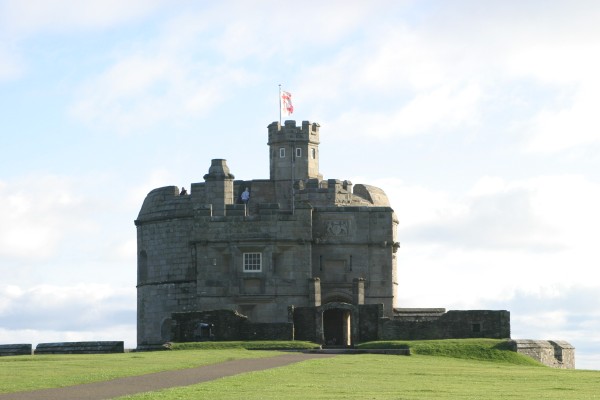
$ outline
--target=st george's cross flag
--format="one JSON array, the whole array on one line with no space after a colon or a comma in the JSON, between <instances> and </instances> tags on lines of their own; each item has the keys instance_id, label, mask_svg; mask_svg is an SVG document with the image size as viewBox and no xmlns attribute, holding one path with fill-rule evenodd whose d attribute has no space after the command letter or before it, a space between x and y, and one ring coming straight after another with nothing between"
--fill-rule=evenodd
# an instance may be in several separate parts
<instances>
[{"instance_id":1,"label":"st george's cross flag","mask_svg":"<svg viewBox=\"0 0 600 400\"><path fill-rule=\"evenodd\" d=\"M291 115L293 113L294 109L291 97L292 97L291 93L290 93L286 91L281 91L281 111L282 115L287 116Z\"/></svg>"}]
</instances>

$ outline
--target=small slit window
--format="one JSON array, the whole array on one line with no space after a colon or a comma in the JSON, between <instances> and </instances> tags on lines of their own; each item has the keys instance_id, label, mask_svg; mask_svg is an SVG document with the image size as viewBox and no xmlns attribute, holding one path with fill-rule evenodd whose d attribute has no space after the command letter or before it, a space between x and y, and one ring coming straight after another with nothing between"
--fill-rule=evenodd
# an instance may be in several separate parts
<instances>
[{"instance_id":1,"label":"small slit window","mask_svg":"<svg viewBox=\"0 0 600 400\"><path fill-rule=\"evenodd\" d=\"M317 158L316 157L316 149L312 148L314 149L311 149L312 160L313 159Z\"/></svg>"},{"instance_id":2,"label":"small slit window","mask_svg":"<svg viewBox=\"0 0 600 400\"><path fill-rule=\"evenodd\" d=\"M285 148L280 148L279 151L279 157L281 158L285 158Z\"/></svg>"},{"instance_id":3,"label":"small slit window","mask_svg":"<svg viewBox=\"0 0 600 400\"><path fill-rule=\"evenodd\" d=\"M295 153L296 158L300 158L302 155L302 149L300 148L296 148Z\"/></svg>"},{"instance_id":4,"label":"small slit window","mask_svg":"<svg viewBox=\"0 0 600 400\"><path fill-rule=\"evenodd\" d=\"M262 268L262 253L243 253L243 272L261 272Z\"/></svg>"}]
</instances>

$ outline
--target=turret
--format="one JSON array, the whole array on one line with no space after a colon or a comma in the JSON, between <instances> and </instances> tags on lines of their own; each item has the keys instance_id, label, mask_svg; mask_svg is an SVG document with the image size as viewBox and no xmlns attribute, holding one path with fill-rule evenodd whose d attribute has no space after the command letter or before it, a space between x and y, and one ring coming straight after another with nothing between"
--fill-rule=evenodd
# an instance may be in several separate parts
<instances>
[{"instance_id":1,"label":"turret","mask_svg":"<svg viewBox=\"0 0 600 400\"><path fill-rule=\"evenodd\" d=\"M296 121L290 120L286 120L283 126L278 122L271 123L268 127L270 158L270 179L277 181L289 181L305 180L313 178L323 179L319 172L319 124L306 121L302 121L302 127L296 127Z\"/></svg>"}]
</instances>

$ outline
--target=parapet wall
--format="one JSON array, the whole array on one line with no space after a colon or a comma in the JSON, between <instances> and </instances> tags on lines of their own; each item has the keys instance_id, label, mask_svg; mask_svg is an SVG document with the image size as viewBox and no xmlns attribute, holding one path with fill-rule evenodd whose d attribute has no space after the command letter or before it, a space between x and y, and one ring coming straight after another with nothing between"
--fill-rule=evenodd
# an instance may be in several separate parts
<instances>
[{"instance_id":1,"label":"parapet wall","mask_svg":"<svg viewBox=\"0 0 600 400\"><path fill-rule=\"evenodd\" d=\"M521 339L509 341L514 352L526 355L547 366L563 369L575 369L575 349L572 345L565 341L539 340L530 340Z\"/></svg>"},{"instance_id":2,"label":"parapet wall","mask_svg":"<svg viewBox=\"0 0 600 400\"><path fill-rule=\"evenodd\" d=\"M36 355L43 354L96 354L119 353L124 353L124 341L90 341L88 342L67 342L45 343L41 343L36 346L35 353Z\"/></svg>"},{"instance_id":3,"label":"parapet wall","mask_svg":"<svg viewBox=\"0 0 600 400\"><path fill-rule=\"evenodd\" d=\"M32 344L7 344L5 345L0 345L0 356L7 356L28 355L32 355Z\"/></svg>"},{"instance_id":4,"label":"parapet wall","mask_svg":"<svg viewBox=\"0 0 600 400\"><path fill-rule=\"evenodd\" d=\"M85 342L68 342L42 343L38 344L34 353L32 350L32 344L14 344L0 345L0 356L30 355L34 354L38 355L43 354L97 354L120 353L124 353L124 341L87 341Z\"/></svg>"},{"instance_id":5,"label":"parapet wall","mask_svg":"<svg viewBox=\"0 0 600 400\"><path fill-rule=\"evenodd\" d=\"M404 313L397 315L392 319L384 319L382 323L382 340L423 340L446 339L479 338L510 338L510 312L505 310L470 310L468 311L449 311L445 313L428 313L422 316L411 313Z\"/></svg>"}]
</instances>

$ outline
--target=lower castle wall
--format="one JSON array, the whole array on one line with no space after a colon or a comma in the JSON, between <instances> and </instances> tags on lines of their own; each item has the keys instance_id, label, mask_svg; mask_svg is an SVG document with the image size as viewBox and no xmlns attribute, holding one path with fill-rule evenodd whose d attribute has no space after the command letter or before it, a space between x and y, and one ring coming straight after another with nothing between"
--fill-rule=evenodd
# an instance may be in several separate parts
<instances>
[{"instance_id":1,"label":"lower castle wall","mask_svg":"<svg viewBox=\"0 0 600 400\"><path fill-rule=\"evenodd\" d=\"M422 340L445 339L474 338L510 338L510 315L509 311L473 310L470 311L449 311L437 318L425 318L421 320L413 317L408 318L396 317L392 319L386 318L382 320L381 340Z\"/></svg>"},{"instance_id":2,"label":"lower castle wall","mask_svg":"<svg viewBox=\"0 0 600 400\"><path fill-rule=\"evenodd\" d=\"M419 340L481 338L510 338L510 316L508 311L491 311L487 310L469 311L450 311L437 318L415 319L415 317L391 319L383 317L383 310L381 304L353 306L348 304L345 306L356 309L351 324L356 331L353 342L362 342L378 340ZM231 310L223 310L188 312L172 313L171 337L173 341L183 342L207 340L305 340L320 343L323 339L322 325L323 311L321 307L296 307L290 310L292 322L262 323L254 323L246 316Z\"/></svg>"},{"instance_id":3,"label":"lower castle wall","mask_svg":"<svg viewBox=\"0 0 600 400\"><path fill-rule=\"evenodd\" d=\"M86 341L84 342L66 342L44 343L40 343L36 346L35 353L36 355L43 354L97 354L120 353L124 353L124 341Z\"/></svg>"},{"instance_id":4,"label":"lower castle wall","mask_svg":"<svg viewBox=\"0 0 600 400\"><path fill-rule=\"evenodd\" d=\"M293 311L293 319L295 338L297 340L302 340L307 341L318 342L321 340L317 337L316 314L316 307L296 307Z\"/></svg>"},{"instance_id":5,"label":"lower castle wall","mask_svg":"<svg viewBox=\"0 0 600 400\"><path fill-rule=\"evenodd\" d=\"M32 355L32 344L5 344L0 346L0 356L7 356L28 355Z\"/></svg>"},{"instance_id":6,"label":"lower castle wall","mask_svg":"<svg viewBox=\"0 0 600 400\"><path fill-rule=\"evenodd\" d=\"M241 332L242 340L294 340L294 327L292 323L252 323L248 322L241 326Z\"/></svg>"},{"instance_id":7,"label":"lower castle wall","mask_svg":"<svg viewBox=\"0 0 600 400\"><path fill-rule=\"evenodd\" d=\"M383 306L380 304L369 304L367 305L358 305L359 313L359 341L363 342L379 340L380 322L383 318Z\"/></svg>"},{"instance_id":8,"label":"lower castle wall","mask_svg":"<svg viewBox=\"0 0 600 400\"><path fill-rule=\"evenodd\" d=\"M170 283L138 286L138 294L137 341L138 345L157 344L161 344L170 340L171 330L171 314L178 311L197 309L196 283L194 281L188 282Z\"/></svg>"},{"instance_id":9,"label":"lower castle wall","mask_svg":"<svg viewBox=\"0 0 600 400\"><path fill-rule=\"evenodd\" d=\"M174 342L190 342L210 340L223 341L252 340L294 340L293 323L253 323L245 316L231 310L215 310L211 311L183 312L172 314L171 336Z\"/></svg>"},{"instance_id":10,"label":"lower castle wall","mask_svg":"<svg viewBox=\"0 0 600 400\"><path fill-rule=\"evenodd\" d=\"M520 340L511 340L510 343L513 351L526 355L543 364L550 367L564 369L575 369L575 347L564 341L529 340L518 339Z\"/></svg>"}]
</instances>

